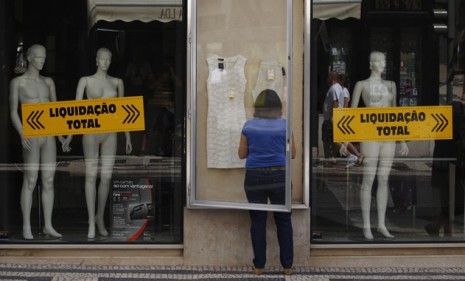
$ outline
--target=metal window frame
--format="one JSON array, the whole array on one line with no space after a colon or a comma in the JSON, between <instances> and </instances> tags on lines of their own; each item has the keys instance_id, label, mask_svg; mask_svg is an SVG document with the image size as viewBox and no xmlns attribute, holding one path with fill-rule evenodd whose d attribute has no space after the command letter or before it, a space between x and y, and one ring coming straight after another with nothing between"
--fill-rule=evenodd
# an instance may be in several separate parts
<instances>
[{"instance_id":1,"label":"metal window frame","mask_svg":"<svg viewBox=\"0 0 465 281\"><path fill-rule=\"evenodd\" d=\"M291 116L292 112L293 74L293 0L286 0L287 10L287 68L288 72L287 79L288 99L287 97L286 142L286 196L284 205L274 205L230 202L203 200L196 199L197 181L196 182L197 138L197 118L196 114L197 104L197 29L197 0L188 0L187 11L187 37L188 48L187 51L187 92L186 141L186 163L187 207L192 209L199 208L241 209L246 210L290 211L292 207L291 178L291 146L292 124ZM305 139L304 142L305 147L304 166L304 208L308 206L308 166L309 162L308 153L308 146L309 140ZM307 102L310 97L305 97L304 111L307 116ZM304 132L308 130L308 121L304 119ZM308 132L306 132L304 138L308 138ZM305 51L307 54L307 46L305 46ZM305 62L306 68L309 63ZM308 29L309 25L304 28Z\"/></svg>"}]
</instances>

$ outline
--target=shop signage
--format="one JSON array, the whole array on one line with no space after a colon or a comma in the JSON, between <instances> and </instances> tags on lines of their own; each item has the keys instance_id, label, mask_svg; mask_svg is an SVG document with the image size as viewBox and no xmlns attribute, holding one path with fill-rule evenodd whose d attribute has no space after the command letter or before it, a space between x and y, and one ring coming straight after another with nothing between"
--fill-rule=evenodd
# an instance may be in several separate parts
<instances>
[{"instance_id":1,"label":"shop signage","mask_svg":"<svg viewBox=\"0 0 465 281\"><path fill-rule=\"evenodd\" d=\"M22 119L24 135L29 137L84 134L97 133L120 132L145 130L143 97L140 96L136 97L127 97L103 99L97 99L29 104L22 104Z\"/></svg>"},{"instance_id":2,"label":"shop signage","mask_svg":"<svg viewBox=\"0 0 465 281\"><path fill-rule=\"evenodd\" d=\"M383 141L431 140L440 139L452 139L452 106L418 106L416 107L399 107L377 108L354 108L334 109L333 116L333 130L335 142Z\"/></svg>"}]
</instances>

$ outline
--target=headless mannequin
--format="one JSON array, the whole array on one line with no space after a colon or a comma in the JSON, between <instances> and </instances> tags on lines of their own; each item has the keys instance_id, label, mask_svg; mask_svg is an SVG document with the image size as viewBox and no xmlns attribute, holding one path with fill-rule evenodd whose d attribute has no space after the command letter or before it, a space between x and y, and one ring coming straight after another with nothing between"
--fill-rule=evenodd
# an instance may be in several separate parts
<instances>
[{"instance_id":1,"label":"headless mannequin","mask_svg":"<svg viewBox=\"0 0 465 281\"><path fill-rule=\"evenodd\" d=\"M374 179L377 174L378 182L377 197L378 231L384 236L390 238L394 237L387 229L385 223L385 216L388 199L388 180L395 153L396 142L363 142L361 145L361 153L366 157L363 163L363 177L360 194L361 207L363 223L363 233L366 239L373 239L373 235L371 231L370 216L371 191ZM379 52L372 52L370 55L370 66L371 74L368 79L357 82L355 86L351 107L358 107L361 96L366 107L387 107L396 106L396 86L394 82L381 79L381 75L385 69L386 63L384 54ZM400 151L401 155L408 155L408 148L405 142L401 142L401 147Z\"/></svg>"},{"instance_id":2,"label":"headless mannequin","mask_svg":"<svg viewBox=\"0 0 465 281\"><path fill-rule=\"evenodd\" d=\"M63 237L52 227L52 214L54 198L54 191L53 182L56 166L56 148L55 137L51 136L47 137L38 137L29 139L24 136L21 121L18 112L19 104L26 103L34 103L51 102L56 101L55 85L51 78L41 76L40 73L45 62L46 54L45 48L41 45L33 45L28 49L27 54L28 68L24 74L13 79L10 83L10 115L13 125L20 136L23 149L24 171L22 188L21 193L21 208L23 219L23 238L28 240L33 238L31 228L30 217L32 202L32 197L36 184L40 167L42 186L43 187L41 196L43 208L44 220L44 226L43 233L49 236L56 238ZM59 137L61 141L64 138Z\"/></svg>"},{"instance_id":3,"label":"headless mannequin","mask_svg":"<svg viewBox=\"0 0 465 281\"><path fill-rule=\"evenodd\" d=\"M83 148L85 160L86 173L85 182L85 192L88 215L88 238L92 239L95 238L95 225L97 225L98 232L102 236L109 236L104 224L104 211L109 192L117 145L117 133L104 133L102 134L88 134L83 136ZM111 61L111 52L107 49L101 48L97 51L96 60L97 70L95 74L90 76L82 77L79 81L76 93L76 100L82 100L86 94L87 99L112 98L124 96L124 85L121 79L112 77L107 74ZM132 153L132 146L130 136L128 132L125 132L126 142L126 154ZM96 185L99 159L100 154L101 168L100 181L98 189L98 196L96 196ZM69 145L72 137L68 136L66 140L62 143L64 149L69 149ZM96 197L97 197L97 213L95 210Z\"/></svg>"}]
</instances>

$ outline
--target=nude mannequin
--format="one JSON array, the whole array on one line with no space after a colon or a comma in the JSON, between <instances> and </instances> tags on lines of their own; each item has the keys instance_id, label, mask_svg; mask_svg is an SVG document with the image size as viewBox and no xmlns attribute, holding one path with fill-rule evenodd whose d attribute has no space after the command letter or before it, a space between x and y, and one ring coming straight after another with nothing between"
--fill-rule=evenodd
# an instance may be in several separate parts
<instances>
[{"instance_id":1,"label":"nude mannequin","mask_svg":"<svg viewBox=\"0 0 465 281\"><path fill-rule=\"evenodd\" d=\"M22 188L21 193L21 207L23 219L23 238L29 240L34 238L31 229L30 217L32 202L32 197L36 184L40 168L43 189L41 194L44 218L44 226L43 233L49 236L56 238L63 237L52 227L52 216L54 197L54 190L53 183L56 166L56 146L55 137L51 136L45 137L26 138L23 134L23 130L18 111L19 104L50 102L56 101L55 85L52 79L39 75L42 69L46 58L46 49L41 45L33 45L27 51L27 56L28 66L26 72L22 75L13 79L10 83L10 115L13 125L20 136L23 149L24 171ZM59 137L61 141L64 138Z\"/></svg>"},{"instance_id":2,"label":"nude mannequin","mask_svg":"<svg viewBox=\"0 0 465 281\"><path fill-rule=\"evenodd\" d=\"M363 233L366 239L373 240L373 235L371 231L370 218L371 191L374 179L376 175L378 179L377 200L378 227L377 230L384 236L390 238L394 237L387 229L385 223L385 216L388 199L388 180L395 153L396 142L361 142L361 152L365 157L363 164L363 176L360 194L361 207L363 224ZM386 64L385 55L380 52L372 52L370 55L370 66L371 74L368 79L357 82L355 86L351 107L358 107L361 96L366 107L392 107L396 106L396 84L392 81L382 80L381 75L385 69ZM401 147L400 150L401 155L407 155L409 149L405 142L400 142Z\"/></svg>"},{"instance_id":3,"label":"nude mannequin","mask_svg":"<svg viewBox=\"0 0 465 281\"><path fill-rule=\"evenodd\" d=\"M102 236L109 236L104 224L104 211L109 192L117 145L117 133L104 133L102 134L88 134L83 136L83 146L86 170L85 187L85 192L88 214L88 238L92 239L95 238L95 225L97 225L98 232ZM95 74L90 76L82 77L79 81L76 92L76 100L82 100L86 94L87 99L112 98L124 96L124 88L123 81L118 78L112 77L107 74L111 61L111 52L107 49L101 47L97 52L96 59L97 70ZM126 154L132 153L132 146L130 136L128 132L125 132L126 144ZM96 185L98 169L99 156L100 154L101 168L100 181L98 189L98 197L96 195ZM64 149L70 149L69 146L71 139L69 135L62 144ZM97 198L97 212L95 212L95 206L96 196Z\"/></svg>"}]
</instances>

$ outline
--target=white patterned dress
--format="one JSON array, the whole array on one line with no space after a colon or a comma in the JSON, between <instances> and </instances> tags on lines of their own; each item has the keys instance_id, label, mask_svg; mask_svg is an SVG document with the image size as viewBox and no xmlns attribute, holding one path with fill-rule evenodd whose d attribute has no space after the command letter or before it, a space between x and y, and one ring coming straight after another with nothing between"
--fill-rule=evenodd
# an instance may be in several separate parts
<instances>
[{"instance_id":1,"label":"white patterned dress","mask_svg":"<svg viewBox=\"0 0 465 281\"><path fill-rule=\"evenodd\" d=\"M285 102L286 100L285 86L286 80L286 75L282 66L275 61L261 61L260 66L259 73L255 87L252 93L254 102L258 96L263 90L268 89L274 90L280 98L281 102Z\"/></svg>"},{"instance_id":2,"label":"white patterned dress","mask_svg":"<svg viewBox=\"0 0 465 281\"><path fill-rule=\"evenodd\" d=\"M209 76L207 82L208 105L207 128L207 168L243 168L245 164L245 160L238 159L238 150L242 127L246 120L244 101L246 82L244 67L245 69L246 58L240 55L224 58L214 55L207 59L209 71ZM219 68L222 63L223 69Z\"/></svg>"}]
</instances>

